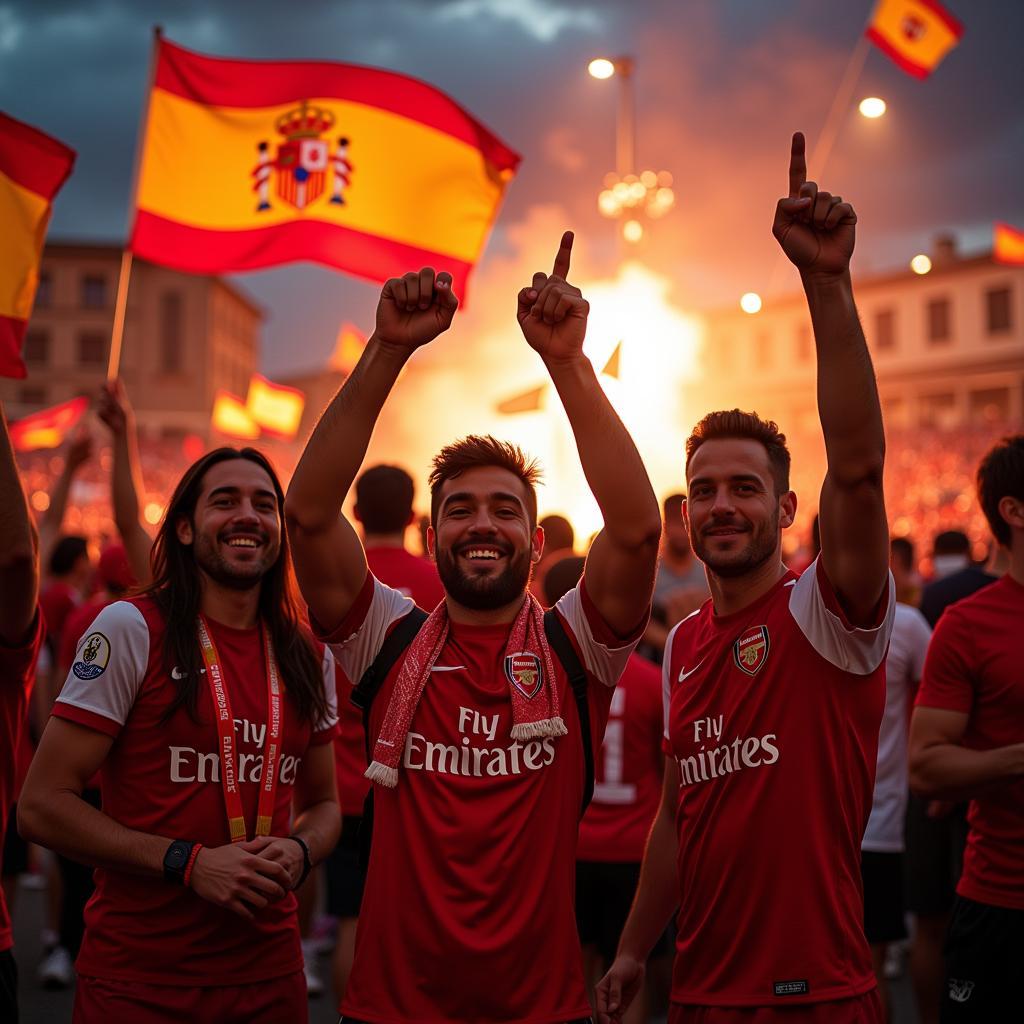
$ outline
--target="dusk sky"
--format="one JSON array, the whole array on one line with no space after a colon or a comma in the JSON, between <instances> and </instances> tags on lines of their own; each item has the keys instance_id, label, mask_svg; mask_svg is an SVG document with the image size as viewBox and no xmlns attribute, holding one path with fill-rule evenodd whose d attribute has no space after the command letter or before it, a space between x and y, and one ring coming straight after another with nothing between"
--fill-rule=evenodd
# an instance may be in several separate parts
<instances>
[{"instance_id":1,"label":"dusk sky","mask_svg":"<svg viewBox=\"0 0 1024 1024\"><path fill-rule=\"evenodd\" d=\"M873 0L588 0L434 0L308 0L300 4L214 0L71 2L0 2L0 108L53 134L78 150L76 171L57 201L49 238L119 242L126 236L129 183L154 24L161 23L169 40L212 55L268 59L330 59L378 66L422 78L449 93L524 156L471 287L475 312L513 316L515 293L566 226L577 230L580 267L596 278L613 277L619 250L613 225L596 211L602 176L614 166L615 81L594 81L585 70L591 56L629 54L637 60L638 168L667 169L675 176L676 207L633 252L637 259L671 283L670 301L683 314L735 303L742 291L792 287L795 282L778 273L769 222L785 183L790 132L802 128L812 151L846 64L873 6ZM1020 48L1024 33L1024 3L948 0L946 7L965 24L964 38L928 80L916 81L872 47L853 98L880 95L890 104L886 117L867 122L850 106L826 171L811 166L808 175L855 204L860 220L855 270L865 272L902 266L940 231L952 231L968 252L988 248L993 219L1024 226L1024 82ZM265 367L272 373L315 367L328 356L342 320L370 327L378 287L311 264L237 276L238 282L269 312L264 339Z\"/></svg>"}]
</instances>

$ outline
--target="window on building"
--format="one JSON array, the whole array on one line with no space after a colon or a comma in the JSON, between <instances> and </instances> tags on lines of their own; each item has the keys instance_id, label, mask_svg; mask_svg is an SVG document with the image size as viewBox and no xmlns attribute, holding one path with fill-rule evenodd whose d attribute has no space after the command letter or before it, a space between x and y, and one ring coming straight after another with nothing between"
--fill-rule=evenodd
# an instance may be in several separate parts
<instances>
[{"instance_id":1,"label":"window on building","mask_svg":"<svg viewBox=\"0 0 1024 1024\"><path fill-rule=\"evenodd\" d=\"M895 326L895 312L891 309L877 310L874 319L874 342L876 350L881 351L890 350L896 347Z\"/></svg>"},{"instance_id":2,"label":"window on building","mask_svg":"<svg viewBox=\"0 0 1024 1024\"><path fill-rule=\"evenodd\" d=\"M164 373L172 374L181 372L182 358L182 295L178 292L166 292L161 296L160 307L160 364Z\"/></svg>"},{"instance_id":3,"label":"window on building","mask_svg":"<svg viewBox=\"0 0 1024 1024\"><path fill-rule=\"evenodd\" d=\"M107 290L105 277L98 275L84 275L81 282L81 306L88 309L105 309L107 305Z\"/></svg>"},{"instance_id":4,"label":"window on building","mask_svg":"<svg viewBox=\"0 0 1024 1024\"><path fill-rule=\"evenodd\" d=\"M19 402L26 405L34 405L45 406L47 403L47 390L43 387L32 385L27 385L20 388L18 394Z\"/></svg>"},{"instance_id":5,"label":"window on building","mask_svg":"<svg viewBox=\"0 0 1024 1024\"><path fill-rule=\"evenodd\" d=\"M924 427L953 428L956 424L957 417L956 398L952 392L921 395L920 406L920 425Z\"/></svg>"},{"instance_id":6,"label":"window on building","mask_svg":"<svg viewBox=\"0 0 1024 1024\"><path fill-rule=\"evenodd\" d=\"M50 336L48 331L39 329L29 329L26 335L23 351L24 360L28 363L42 365L49 362L50 346Z\"/></svg>"},{"instance_id":7,"label":"window on building","mask_svg":"<svg viewBox=\"0 0 1024 1024\"><path fill-rule=\"evenodd\" d=\"M51 307L53 302L53 284L52 275L47 271L42 271L39 275L34 303L35 309L46 309Z\"/></svg>"},{"instance_id":8,"label":"window on building","mask_svg":"<svg viewBox=\"0 0 1024 1024\"><path fill-rule=\"evenodd\" d=\"M813 344L811 326L805 320L797 324L795 335L795 354L797 365L805 364L811 361L813 353Z\"/></svg>"},{"instance_id":9,"label":"window on building","mask_svg":"<svg viewBox=\"0 0 1024 1024\"><path fill-rule=\"evenodd\" d=\"M1010 417L1010 391L1009 387L976 390L969 394L969 409L971 422L984 424L1006 422Z\"/></svg>"},{"instance_id":10,"label":"window on building","mask_svg":"<svg viewBox=\"0 0 1024 1024\"><path fill-rule=\"evenodd\" d=\"M107 359L107 347L108 335L103 332L87 331L79 334L77 339L78 355L78 363L82 366L104 366Z\"/></svg>"},{"instance_id":11,"label":"window on building","mask_svg":"<svg viewBox=\"0 0 1024 1024\"><path fill-rule=\"evenodd\" d=\"M927 321L928 339L931 344L946 344L951 338L951 315L950 302L948 298L938 298L927 301Z\"/></svg>"},{"instance_id":12,"label":"window on building","mask_svg":"<svg viewBox=\"0 0 1024 1024\"><path fill-rule=\"evenodd\" d=\"M772 360L771 343L771 336L767 333L761 332L755 338L755 364L758 369L766 369L770 368Z\"/></svg>"},{"instance_id":13,"label":"window on building","mask_svg":"<svg viewBox=\"0 0 1024 1024\"><path fill-rule=\"evenodd\" d=\"M1012 312L1011 301L1012 293L1010 287L1002 287L987 290L985 295L986 307L986 322L988 334L1004 333L1012 328Z\"/></svg>"}]
</instances>

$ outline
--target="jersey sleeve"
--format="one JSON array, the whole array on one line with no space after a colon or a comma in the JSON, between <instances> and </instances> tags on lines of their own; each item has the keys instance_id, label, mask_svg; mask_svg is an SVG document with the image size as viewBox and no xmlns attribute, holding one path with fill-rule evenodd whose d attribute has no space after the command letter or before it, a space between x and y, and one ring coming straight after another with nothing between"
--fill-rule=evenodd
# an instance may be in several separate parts
<instances>
[{"instance_id":1,"label":"jersey sleeve","mask_svg":"<svg viewBox=\"0 0 1024 1024\"><path fill-rule=\"evenodd\" d=\"M336 663L330 648L324 645L321 655L321 666L324 690L327 706L327 713L315 726L311 741L313 745L325 744L333 741L338 732L337 691L336 680Z\"/></svg>"},{"instance_id":2,"label":"jersey sleeve","mask_svg":"<svg viewBox=\"0 0 1024 1024\"><path fill-rule=\"evenodd\" d=\"M666 639L663 653L662 670L662 712L663 718L662 743L663 751L667 754L671 754L669 729L671 692L671 668L673 644L677 633L683 622L679 622L671 629Z\"/></svg>"},{"instance_id":3,"label":"jersey sleeve","mask_svg":"<svg viewBox=\"0 0 1024 1024\"><path fill-rule=\"evenodd\" d=\"M925 617L917 609L913 609L909 619L910 627L910 652L908 660L908 666L911 682L916 684L922 680L927 653L932 635L932 631Z\"/></svg>"},{"instance_id":4,"label":"jersey sleeve","mask_svg":"<svg viewBox=\"0 0 1024 1024\"><path fill-rule=\"evenodd\" d=\"M71 668L53 710L53 715L116 737L130 714L145 676L150 654L150 637L148 624L134 603L118 601L102 609L79 641Z\"/></svg>"},{"instance_id":5,"label":"jersey sleeve","mask_svg":"<svg viewBox=\"0 0 1024 1024\"><path fill-rule=\"evenodd\" d=\"M879 608L877 624L870 628L859 628L847 620L818 557L791 586L789 610L801 631L819 655L841 670L857 675L867 675L875 671L885 658L891 636L895 612L895 587L893 577L889 572L886 592Z\"/></svg>"},{"instance_id":6,"label":"jersey sleeve","mask_svg":"<svg viewBox=\"0 0 1024 1024\"><path fill-rule=\"evenodd\" d=\"M386 586L368 572L363 587L352 608L338 627L328 634L312 623L315 636L329 647L334 657L350 680L356 685L379 652L392 624L410 612L416 606L414 601L393 588Z\"/></svg>"},{"instance_id":7,"label":"jersey sleeve","mask_svg":"<svg viewBox=\"0 0 1024 1024\"><path fill-rule=\"evenodd\" d=\"M973 655L974 647L971 628L965 618L953 610L947 610L940 618L932 636L925 661L921 685L915 701L915 705L970 714L973 707L975 691L972 664L976 664Z\"/></svg>"},{"instance_id":8,"label":"jersey sleeve","mask_svg":"<svg viewBox=\"0 0 1024 1024\"><path fill-rule=\"evenodd\" d=\"M634 637L623 640L615 637L586 593L585 576L575 587L560 598L555 607L576 638L586 669L604 685L613 689L623 672L629 657L641 638L647 622L646 617Z\"/></svg>"}]
</instances>

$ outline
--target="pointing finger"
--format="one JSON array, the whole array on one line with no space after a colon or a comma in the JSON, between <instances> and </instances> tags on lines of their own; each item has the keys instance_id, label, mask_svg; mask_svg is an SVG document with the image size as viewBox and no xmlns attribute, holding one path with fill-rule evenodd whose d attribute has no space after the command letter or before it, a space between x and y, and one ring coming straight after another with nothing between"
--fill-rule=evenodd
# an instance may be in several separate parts
<instances>
[{"instance_id":1,"label":"pointing finger","mask_svg":"<svg viewBox=\"0 0 1024 1024\"><path fill-rule=\"evenodd\" d=\"M567 280L570 266L571 253L575 234L571 231L565 231L562 236L558 252L556 255L553 266L552 275Z\"/></svg>"},{"instance_id":2,"label":"pointing finger","mask_svg":"<svg viewBox=\"0 0 1024 1024\"><path fill-rule=\"evenodd\" d=\"M801 186L805 183L807 171L805 153L805 140L802 132L795 132L792 138L791 157L789 169L789 198L795 198L799 196Z\"/></svg>"}]
</instances>

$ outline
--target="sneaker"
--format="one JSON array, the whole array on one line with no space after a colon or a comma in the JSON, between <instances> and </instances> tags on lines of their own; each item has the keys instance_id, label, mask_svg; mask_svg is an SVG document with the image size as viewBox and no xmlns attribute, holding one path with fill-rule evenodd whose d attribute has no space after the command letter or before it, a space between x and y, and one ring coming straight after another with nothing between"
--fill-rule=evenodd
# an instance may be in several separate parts
<instances>
[{"instance_id":1,"label":"sneaker","mask_svg":"<svg viewBox=\"0 0 1024 1024\"><path fill-rule=\"evenodd\" d=\"M38 968L37 975L39 983L47 990L62 990L70 988L75 979L75 974L72 959L67 949L58 945L53 948L45 955Z\"/></svg>"},{"instance_id":2,"label":"sneaker","mask_svg":"<svg viewBox=\"0 0 1024 1024\"><path fill-rule=\"evenodd\" d=\"M316 972L315 963L316 954L307 942L302 942L304 965L303 970L307 986L307 993L310 998L317 998L323 995L325 988L324 982Z\"/></svg>"}]
</instances>

